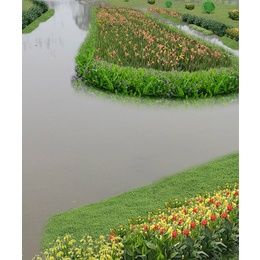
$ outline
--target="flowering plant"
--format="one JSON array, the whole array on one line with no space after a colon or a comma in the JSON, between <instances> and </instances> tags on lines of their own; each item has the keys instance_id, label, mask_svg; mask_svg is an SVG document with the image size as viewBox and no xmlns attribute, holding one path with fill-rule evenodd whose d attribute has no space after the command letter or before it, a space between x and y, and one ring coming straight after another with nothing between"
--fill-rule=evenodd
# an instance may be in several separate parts
<instances>
[{"instance_id":1,"label":"flowering plant","mask_svg":"<svg viewBox=\"0 0 260 260\"><path fill-rule=\"evenodd\" d=\"M151 4L155 4L155 0L148 0L148 3Z\"/></svg>"},{"instance_id":2,"label":"flowering plant","mask_svg":"<svg viewBox=\"0 0 260 260\"><path fill-rule=\"evenodd\" d=\"M189 10L191 10L195 8L195 4L185 4L185 8Z\"/></svg>"},{"instance_id":3,"label":"flowering plant","mask_svg":"<svg viewBox=\"0 0 260 260\"><path fill-rule=\"evenodd\" d=\"M236 41L239 41L239 29L235 28L230 28L232 29L227 29L226 32L226 36Z\"/></svg>"},{"instance_id":4,"label":"flowering plant","mask_svg":"<svg viewBox=\"0 0 260 260\"><path fill-rule=\"evenodd\" d=\"M238 183L233 185L227 184L219 188L217 192L210 193L206 192L188 200L180 200L175 199L171 202L165 202L165 209L158 209L153 212L149 212L146 217L137 216L136 219L129 219L129 225L111 229L112 232L123 238L122 242L125 248L124 253L124 259L132 259L146 256L150 259L170 259L174 258L191 259L200 259L204 258L215 259L219 259L230 250L237 251L239 236L239 192Z\"/></svg>"},{"instance_id":5,"label":"flowering plant","mask_svg":"<svg viewBox=\"0 0 260 260\"><path fill-rule=\"evenodd\" d=\"M218 49L214 46L188 36L184 33L170 27L135 10L129 10L122 8L101 8L95 10L97 16L93 16L89 36L82 45L76 58L76 76L89 85L114 92L132 96L154 96L169 97L177 99L200 98L209 97L238 91L238 66L237 59L223 50Z\"/></svg>"},{"instance_id":6,"label":"flowering plant","mask_svg":"<svg viewBox=\"0 0 260 260\"><path fill-rule=\"evenodd\" d=\"M229 11L228 13L228 17L232 19L233 20L239 20L239 10L232 10L234 11Z\"/></svg>"}]
</instances>

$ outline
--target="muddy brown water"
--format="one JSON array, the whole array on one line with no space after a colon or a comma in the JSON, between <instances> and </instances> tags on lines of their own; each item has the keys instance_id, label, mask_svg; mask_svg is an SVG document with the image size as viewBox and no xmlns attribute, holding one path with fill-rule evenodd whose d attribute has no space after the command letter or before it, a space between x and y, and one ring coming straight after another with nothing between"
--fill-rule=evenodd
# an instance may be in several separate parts
<instances>
[{"instance_id":1,"label":"muddy brown water","mask_svg":"<svg viewBox=\"0 0 260 260\"><path fill-rule=\"evenodd\" d=\"M90 9L88 5L73 1L48 1L50 8L55 8L55 15L33 32L22 37L23 55L23 194L23 259L28 260L39 252L40 237L45 223L49 216L91 203L99 201L126 191L147 185L163 177L233 152L238 151L238 131L239 109L238 104L213 108L182 110L171 109L167 110L150 108L144 109L125 106L115 103L102 101L94 97L77 94L71 86L71 78L74 74L75 64L75 56L89 29L90 17Z\"/></svg>"}]
</instances>

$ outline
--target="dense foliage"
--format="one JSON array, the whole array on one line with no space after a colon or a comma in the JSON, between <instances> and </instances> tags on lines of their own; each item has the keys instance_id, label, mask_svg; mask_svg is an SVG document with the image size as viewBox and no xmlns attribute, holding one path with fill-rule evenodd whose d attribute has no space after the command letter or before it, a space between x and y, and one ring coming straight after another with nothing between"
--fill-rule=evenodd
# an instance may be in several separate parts
<instances>
[{"instance_id":1,"label":"dense foliage","mask_svg":"<svg viewBox=\"0 0 260 260\"><path fill-rule=\"evenodd\" d=\"M36 5L26 10L23 10L22 13L22 30L35 20L48 10L49 7L48 6L45 2L36 0L33 0L33 4Z\"/></svg>"},{"instance_id":2,"label":"dense foliage","mask_svg":"<svg viewBox=\"0 0 260 260\"><path fill-rule=\"evenodd\" d=\"M202 6L203 11L205 11L207 13L213 12L215 10L215 6L213 2L209 1L207 1L203 3Z\"/></svg>"},{"instance_id":3,"label":"dense foliage","mask_svg":"<svg viewBox=\"0 0 260 260\"><path fill-rule=\"evenodd\" d=\"M189 37L176 29L172 29L159 21L149 18L143 14L135 10L129 10L122 8L98 8L96 21L93 20L89 36L80 48L78 56L76 58L77 64L76 66L77 76L87 84L103 89L107 89L115 93L119 93L132 96L146 96L169 97L176 99L202 98L231 93L238 92L238 59L226 51L217 49L212 45L205 44L205 41L198 40L193 37Z\"/></svg>"},{"instance_id":4,"label":"dense foliage","mask_svg":"<svg viewBox=\"0 0 260 260\"><path fill-rule=\"evenodd\" d=\"M148 0L148 3L151 4L155 4L155 0Z\"/></svg>"},{"instance_id":5,"label":"dense foliage","mask_svg":"<svg viewBox=\"0 0 260 260\"><path fill-rule=\"evenodd\" d=\"M228 13L228 17L233 20L239 20L239 10L232 10L234 11L229 11Z\"/></svg>"},{"instance_id":6,"label":"dense foliage","mask_svg":"<svg viewBox=\"0 0 260 260\"><path fill-rule=\"evenodd\" d=\"M195 4L185 4L185 8L189 10L191 10L195 8Z\"/></svg>"},{"instance_id":7,"label":"dense foliage","mask_svg":"<svg viewBox=\"0 0 260 260\"><path fill-rule=\"evenodd\" d=\"M172 2L170 1L166 1L165 4L165 6L169 8L170 7L172 6Z\"/></svg>"},{"instance_id":8,"label":"dense foliage","mask_svg":"<svg viewBox=\"0 0 260 260\"><path fill-rule=\"evenodd\" d=\"M110 229L110 235L102 236L93 242L92 237L86 235L79 241L72 239L70 235L66 235L63 239L58 238L53 244L52 248L46 249L43 257L37 256L33 259L60 260L70 260L74 259L91 260L105 260L109 259L120 260L144 259L148 260L169 259L222 259L223 256L228 257L233 256L238 253L239 237L239 185L235 183L231 185L227 183L218 187L218 191L199 194L194 198L179 200L175 199L171 202L165 202L165 208L151 211L145 216L138 216L134 219L128 219L128 225Z\"/></svg>"},{"instance_id":9,"label":"dense foliage","mask_svg":"<svg viewBox=\"0 0 260 260\"><path fill-rule=\"evenodd\" d=\"M177 12L173 11L165 10L160 8L154 7L150 7L149 9L148 7L148 11L160 14L160 15L163 14L169 16L173 18L177 18L177 19L181 20L181 14Z\"/></svg>"},{"instance_id":10,"label":"dense foliage","mask_svg":"<svg viewBox=\"0 0 260 260\"><path fill-rule=\"evenodd\" d=\"M213 31L214 34L219 36L221 37L225 35L226 34L226 30L228 29L235 28L231 25L227 25L213 20L212 19L202 18L195 15L185 13L183 14L182 15L182 21L186 22L190 24L194 24L203 28Z\"/></svg>"},{"instance_id":11,"label":"dense foliage","mask_svg":"<svg viewBox=\"0 0 260 260\"><path fill-rule=\"evenodd\" d=\"M230 28L232 29L227 29L226 32L226 36L236 41L239 41L239 29L235 28Z\"/></svg>"}]
</instances>

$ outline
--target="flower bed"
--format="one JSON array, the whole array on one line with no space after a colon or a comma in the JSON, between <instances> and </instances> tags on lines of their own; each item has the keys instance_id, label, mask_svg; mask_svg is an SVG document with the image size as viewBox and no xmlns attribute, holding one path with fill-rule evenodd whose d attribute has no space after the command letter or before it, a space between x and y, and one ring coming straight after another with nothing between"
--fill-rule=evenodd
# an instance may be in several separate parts
<instances>
[{"instance_id":1,"label":"flower bed","mask_svg":"<svg viewBox=\"0 0 260 260\"><path fill-rule=\"evenodd\" d=\"M134 96L146 96L169 97L176 99L201 98L238 92L238 59L227 52L223 50L217 49L212 45L208 45L203 41L199 41L165 25L137 11L120 8L97 8L95 11L97 15L92 17L93 18L89 36L80 48L78 56L76 58L77 63L76 68L78 77L90 85L103 89L107 89L117 94L118 93Z\"/></svg>"},{"instance_id":2,"label":"flower bed","mask_svg":"<svg viewBox=\"0 0 260 260\"><path fill-rule=\"evenodd\" d=\"M22 13L22 30L38 18L44 13L48 11L49 7L48 6L45 2L36 0L33 0L33 4L36 5L26 10L23 10Z\"/></svg>"},{"instance_id":3,"label":"flower bed","mask_svg":"<svg viewBox=\"0 0 260 260\"><path fill-rule=\"evenodd\" d=\"M180 21L182 17L180 13L174 11L170 11L159 8L155 7L157 8L150 7L149 9L148 7L148 11L153 12L159 14L164 14L171 17L180 19Z\"/></svg>"},{"instance_id":4,"label":"flower bed","mask_svg":"<svg viewBox=\"0 0 260 260\"><path fill-rule=\"evenodd\" d=\"M227 29L226 32L226 36L236 41L239 41L239 29L235 28L231 28L233 29Z\"/></svg>"},{"instance_id":5,"label":"flower bed","mask_svg":"<svg viewBox=\"0 0 260 260\"><path fill-rule=\"evenodd\" d=\"M189 259L214 258L219 259L230 250L237 251L239 236L239 187L236 183L232 185L226 183L223 187L219 186L219 191L210 193L206 192L200 196L199 194L194 198L179 200L175 199L171 202L165 202L165 209L158 209L153 212L149 212L146 217L137 216L136 219L128 219L128 226L120 226L116 228L111 228L111 234L106 236L101 236L94 242L90 236L85 236L79 241L72 240L70 235L66 235L63 239L58 238L49 249L44 252L43 258L47 260L55 259L59 260L66 259L82 259L86 260L107 259L137 259L138 257L142 259ZM39 255L33 259L43 259Z\"/></svg>"},{"instance_id":6,"label":"flower bed","mask_svg":"<svg viewBox=\"0 0 260 260\"><path fill-rule=\"evenodd\" d=\"M134 219L129 219L129 226L120 226L115 229L111 229L111 234L122 237L124 246L124 259L137 258L145 255L152 259L170 259L174 258L191 259L199 259L203 258L214 259L218 259L230 249L237 250L239 235L239 192L237 184L233 185L227 184L220 188L218 192L210 193L207 192L194 198L179 201L176 199L171 202L165 202L166 209L158 209L154 212L149 212L147 217L143 217L139 216Z\"/></svg>"},{"instance_id":7,"label":"flower bed","mask_svg":"<svg viewBox=\"0 0 260 260\"><path fill-rule=\"evenodd\" d=\"M193 10L195 8L195 4L185 4L185 8L189 10Z\"/></svg>"},{"instance_id":8,"label":"flower bed","mask_svg":"<svg viewBox=\"0 0 260 260\"><path fill-rule=\"evenodd\" d=\"M233 20L239 20L239 10L232 10L234 11L229 11L228 13L228 17Z\"/></svg>"}]
</instances>

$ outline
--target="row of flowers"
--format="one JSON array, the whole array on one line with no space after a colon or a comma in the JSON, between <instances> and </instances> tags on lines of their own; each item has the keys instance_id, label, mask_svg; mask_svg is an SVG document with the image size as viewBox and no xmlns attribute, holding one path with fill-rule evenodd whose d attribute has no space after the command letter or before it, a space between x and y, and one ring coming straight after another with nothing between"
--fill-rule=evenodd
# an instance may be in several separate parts
<instances>
[{"instance_id":1,"label":"row of flowers","mask_svg":"<svg viewBox=\"0 0 260 260\"><path fill-rule=\"evenodd\" d=\"M111 228L111 234L106 236L100 236L99 239L93 240L91 236L85 236L78 242L69 235L66 235L63 239L58 238L52 248L47 249L41 256L35 256L32 260L65 260L80 259L84 260L129 259L136 259L138 258L155 260L156 259L188 259L195 258L197 259L219 257L219 258L229 250L237 248L239 236L239 185L236 183L232 185L228 184L220 186L218 191L210 193L206 192L193 198L181 200L175 199L171 202L165 202L165 209L158 209L153 212L149 212L146 217L137 216L135 219L129 219L126 226L121 225L117 228Z\"/></svg>"},{"instance_id":2,"label":"row of flowers","mask_svg":"<svg viewBox=\"0 0 260 260\"><path fill-rule=\"evenodd\" d=\"M219 257L230 249L237 250L239 234L239 185L235 183L232 185L226 184L222 187L219 187L219 191L211 193L206 192L194 198L182 200L173 199L173 202L165 202L166 209L158 209L154 212L149 212L146 217L137 216L136 219L129 219L129 225L111 229L112 234L111 239L115 236L119 236L123 238L123 243L125 248L124 255L126 260L128 255L136 258L141 255L146 255L151 257L148 259L173 259L178 258L187 259L205 257L211 259L219 255Z\"/></svg>"},{"instance_id":3,"label":"row of flowers","mask_svg":"<svg viewBox=\"0 0 260 260\"><path fill-rule=\"evenodd\" d=\"M190 37L176 29L171 29L164 24L156 20L152 19L137 11L118 8L96 8L92 17L92 24L88 38L82 45L76 58L77 63L76 68L77 77L89 85L103 89L109 90L117 94L119 93L127 95L171 97L177 99L210 97L214 95L219 95L233 93L238 91L238 59L223 49L216 49L216 47L201 40ZM199 70L190 74L189 70ZM213 69L216 65L220 69Z\"/></svg>"}]
</instances>

